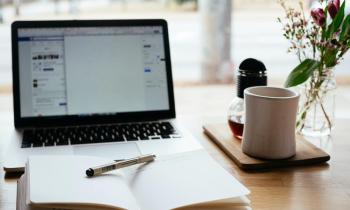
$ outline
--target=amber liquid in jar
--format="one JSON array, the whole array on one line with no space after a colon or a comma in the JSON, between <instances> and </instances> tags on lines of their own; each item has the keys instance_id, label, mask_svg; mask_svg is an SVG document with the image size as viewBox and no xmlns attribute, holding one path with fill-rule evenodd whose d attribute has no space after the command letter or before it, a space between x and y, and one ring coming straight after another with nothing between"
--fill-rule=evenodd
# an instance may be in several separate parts
<instances>
[{"instance_id":1,"label":"amber liquid in jar","mask_svg":"<svg viewBox=\"0 0 350 210\"><path fill-rule=\"evenodd\" d=\"M234 137L240 140L242 140L244 125L243 123L239 123L229 119L228 122L230 128L233 133Z\"/></svg>"}]
</instances>

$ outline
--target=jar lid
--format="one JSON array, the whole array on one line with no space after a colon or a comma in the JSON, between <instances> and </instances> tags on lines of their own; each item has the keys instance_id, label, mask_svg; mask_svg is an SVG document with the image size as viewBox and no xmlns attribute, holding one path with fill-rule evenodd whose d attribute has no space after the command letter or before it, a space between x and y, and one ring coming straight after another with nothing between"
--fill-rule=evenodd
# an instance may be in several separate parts
<instances>
[{"instance_id":1,"label":"jar lid","mask_svg":"<svg viewBox=\"0 0 350 210\"><path fill-rule=\"evenodd\" d=\"M255 74L265 74L266 70L266 68L264 64L260 61L256 59L252 58L248 58L244 60L243 60L239 66L239 73L242 74L248 73Z\"/></svg>"},{"instance_id":2,"label":"jar lid","mask_svg":"<svg viewBox=\"0 0 350 210\"><path fill-rule=\"evenodd\" d=\"M260 61L256 59L252 58L248 58L241 62L239 66L237 81L237 96L241 98L244 98L244 89L254 86L266 86L267 84L266 68L264 64Z\"/></svg>"}]
</instances>

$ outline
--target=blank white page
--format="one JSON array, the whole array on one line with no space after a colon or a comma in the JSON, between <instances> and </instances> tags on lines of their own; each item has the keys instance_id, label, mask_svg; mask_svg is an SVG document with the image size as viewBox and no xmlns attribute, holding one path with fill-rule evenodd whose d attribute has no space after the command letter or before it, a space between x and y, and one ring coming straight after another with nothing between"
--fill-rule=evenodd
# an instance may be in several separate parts
<instances>
[{"instance_id":1,"label":"blank white page","mask_svg":"<svg viewBox=\"0 0 350 210\"><path fill-rule=\"evenodd\" d=\"M163 210L172 209L185 206L213 201L238 197L249 194L249 190L245 187L226 171L217 163L203 150L198 151L182 153L170 156L159 157L152 163L140 166L136 173L130 170L129 179L130 188L142 209Z\"/></svg>"},{"instance_id":2,"label":"blank white page","mask_svg":"<svg viewBox=\"0 0 350 210\"><path fill-rule=\"evenodd\" d=\"M94 157L80 156L33 156L29 158L28 170L29 172L29 199L30 203L41 204L91 204L97 206L94 204L100 204L104 206L116 207L133 210L140 210L123 178L122 174L117 171L113 173L109 173L91 178L87 178L85 174L85 169L95 166L101 165L106 163L106 159Z\"/></svg>"}]
</instances>

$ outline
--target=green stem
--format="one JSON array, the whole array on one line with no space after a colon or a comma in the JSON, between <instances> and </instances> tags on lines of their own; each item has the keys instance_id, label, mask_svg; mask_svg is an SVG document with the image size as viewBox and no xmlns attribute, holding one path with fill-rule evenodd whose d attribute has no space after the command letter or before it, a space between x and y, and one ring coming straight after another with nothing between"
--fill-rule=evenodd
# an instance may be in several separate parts
<instances>
[{"instance_id":1,"label":"green stem","mask_svg":"<svg viewBox=\"0 0 350 210\"><path fill-rule=\"evenodd\" d=\"M311 107L314 103L319 103L322 111L326 119L329 129L331 129L332 125L331 119L329 117L321 100L320 94L319 92L322 85L325 80L326 79L322 79L322 75L320 74L318 75L312 75L309 82L310 82L310 86L305 88L306 100L306 101L302 107L301 111L299 115L299 119L297 122L297 127L298 127L300 131L304 128L307 115ZM323 93L326 94L326 93L327 92ZM318 102L317 101L318 98Z\"/></svg>"},{"instance_id":2,"label":"green stem","mask_svg":"<svg viewBox=\"0 0 350 210\"><path fill-rule=\"evenodd\" d=\"M325 117L327 121L329 129L331 129L332 125L331 121L327 113L326 112L322 102L321 101L319 102L320 104L320 106ZM321 100L319 96L317 95L319 99L319 100Z\"/></svg>"}]
</instances>

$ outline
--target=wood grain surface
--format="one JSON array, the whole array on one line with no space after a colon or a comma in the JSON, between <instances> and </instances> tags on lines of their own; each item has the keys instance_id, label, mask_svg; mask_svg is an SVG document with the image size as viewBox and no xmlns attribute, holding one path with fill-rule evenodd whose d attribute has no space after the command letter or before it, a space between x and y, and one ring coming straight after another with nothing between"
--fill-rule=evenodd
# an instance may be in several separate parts
<instances>
[{"instance_id":1,"label":"wood grain surface","mask_svg":"<svg viewBox=\"0 0 350 210\"><path fill-rule=\"evenodd\" d=\"M251 190L250 198L254 210L308 210L313 209L317 210L350 209L350 111L349 107L350 101L350 87L340 87L337 91L337 116L335 128L331 137L312 139L306 139L329 154L332 158L327 163L315 165L281 168L254 172L242 170L204 134L202 126L206 124L219 123L225 123L228 106L230 102L235 95L235 91L232 85L214 85L210 86L180 87L175 88L177 116L184 127L190 130L212 157L223 167ZM11 94L0 94L0 168L4 159L4 147L8 142L7 134L13 127ZM16 210L15 202L16 198L16 176L5 178L4 172L0 169L0 210Z\"/></svg>"}]
</instances>

